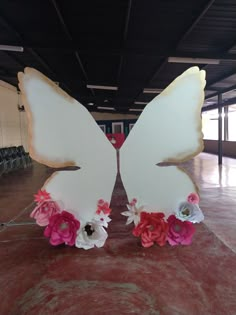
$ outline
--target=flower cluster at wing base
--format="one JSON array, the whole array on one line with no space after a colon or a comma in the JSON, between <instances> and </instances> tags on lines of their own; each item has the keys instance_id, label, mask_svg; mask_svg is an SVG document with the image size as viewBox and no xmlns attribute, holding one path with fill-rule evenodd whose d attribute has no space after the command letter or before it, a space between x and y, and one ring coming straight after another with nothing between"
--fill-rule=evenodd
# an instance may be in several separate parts
<instances>
[{"instance_id":1,"label":"flower cluster at wing base","mask_svg":"<svg viewBox=\"0 0 236 315\"><path fill-rule=\"evenodd\" d=\"M150 247L155 244L163 247L168 242L171 246L180 245L190 245L195 231L194 223L199 223L205 218L199 206L199 196L192 192L187 198L187 200L179 204L174 214L171 214L165 221L165 214L161 212L146 212L144 206L137 206L137 199L133 199L127 206L128 210L121 213L128 218L126 224L134 223L133 235L141 238L142 247Z\"/></svg>"},{"instance_id":2,"label":"flower cluster at wing base","mask_svg":"<svg viewBox=\"0 0 236 315\"><path fill-rule=\"evenodd\" d=\"M30 215L31 217L35 219L37 224L41 226L45 226L44 235L48 238L51 245L55 245L65 244L69 246L75 246L79 248L88 249L96 247L102 247L104 244L108 236L106 229L111 220L109 216L111 211L109 204L102 199L98 200L96 211L92 220L84 225L71 213L61 208L57 202L52 199L49 193L44 190L40 190L35 196L35 200L37 204L35 208Z\"/></svg>"}]
</instances>

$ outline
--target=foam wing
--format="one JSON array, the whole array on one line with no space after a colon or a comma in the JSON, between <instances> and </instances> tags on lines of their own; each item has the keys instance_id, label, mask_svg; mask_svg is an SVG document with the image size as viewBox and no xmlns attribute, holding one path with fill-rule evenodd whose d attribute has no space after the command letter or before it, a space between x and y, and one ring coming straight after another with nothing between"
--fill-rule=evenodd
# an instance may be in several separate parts
<instances>
[{"instance_id":1,"label":"foam wing","mask_svg":"<svg viewBox=\"0 0 236 315\"><path fill-rule=\"evenodd\" d=\"M203 145L201 127L201 108L204 99L205 71L199 71L199 67L194 67L189 69L180 76L172 83L158 96L151 101L145 108L126 140L120 151L120 167L121 177L129 200L136 197L142 204L146 205L145 209L149 211L162 211L168 215L174 211L176 207L181 201L185 201L188 195L196 190L196 187L188 175L181 169L176 166L158 166L157 164L165 162L173 163L186 161L203 150Z\"/></svg>"},{"instance_id":2,"label":"foam wing","mask_svg":"<svg viewBox=\"0 0 236 315\"><path fill-rule=\"evenodd\" d=\"M23 100L29 120L30 148L30 154L36 161L52 167L79 166L81 169L74 171L62 171L54 173L52 177L46 182L44 187L51 195L54 200L62 200L65 209L75 214L80 220L89 221L92 217L96 210L97 202L100 198L110 202L117 172L116 151L100 129L87 109L68 95L49 79L35 69L30 68L26 68L24 73L19 73L19 86L23 96Z\"/></svg>"}]
</instances>

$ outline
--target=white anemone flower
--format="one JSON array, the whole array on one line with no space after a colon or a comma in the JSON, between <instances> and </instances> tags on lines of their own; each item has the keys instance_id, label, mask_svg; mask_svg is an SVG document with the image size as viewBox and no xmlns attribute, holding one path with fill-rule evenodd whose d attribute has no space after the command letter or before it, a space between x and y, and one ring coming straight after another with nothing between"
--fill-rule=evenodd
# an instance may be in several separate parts
<instances>
[{"instance_id":1,"label":"white anemone flower","mask_svg":"<svg viewBox=\"0 0 236 315\"><path fill-rule=\"evenodd\" d=\"M86 250L89 249L96 247L103 247L104 244L108 236L107 232L106 231L101 224L96 224L98 223L93 221L88 223L83 227L79 229L76 240L75 245L78 248L82 248Z\"/></svg>"},{"instance_id":2,"label":"white anemone flower","mask_svg":"<svg viewBox=\"0 0 236 315\"><path fill-rule=\"evenodd\" d=\"M182 221L189 221L193 223L199 223L204 220L204 216L202 212L202 211L198 205L199 204L195 204L187 202L182 202L179 206L175 213L176 218L177 218Z\"/></svg>"}]
</instances>

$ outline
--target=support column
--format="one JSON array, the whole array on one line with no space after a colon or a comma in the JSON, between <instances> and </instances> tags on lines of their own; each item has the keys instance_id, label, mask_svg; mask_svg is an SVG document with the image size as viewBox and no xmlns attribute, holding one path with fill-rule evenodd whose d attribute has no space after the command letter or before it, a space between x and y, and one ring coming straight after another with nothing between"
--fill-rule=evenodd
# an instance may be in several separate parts
<instances>
[{"instance_id":1,"label":"support column","mask_svg":"<svg viewBox=\"0 0 236 315\"><path fill-rule=\"evenodd\" d=\"M225 106L224 109L224 140L227 141L228 141L228 106Z\"/></svg>"},{"instance_id":2,"label":"support column","mask_svg":"<svg viewBox=\"0 0 236 315\"><path fill-rule=\"evenodd\" d=\"M222 94L219 94L218 97L218 164L221 165L222 165Z\"/></svg>"}]
</instances>

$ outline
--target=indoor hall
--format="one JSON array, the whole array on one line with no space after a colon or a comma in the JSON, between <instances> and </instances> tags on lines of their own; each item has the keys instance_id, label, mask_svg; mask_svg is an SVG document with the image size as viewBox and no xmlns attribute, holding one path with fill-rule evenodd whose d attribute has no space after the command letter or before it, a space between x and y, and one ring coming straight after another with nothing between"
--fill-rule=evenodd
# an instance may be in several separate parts
<instances>
[{"instance_id":1,"label":"indoor hall","mask_svg":"<svg viewBox=\"0 0 236 315\"><path fill-rule=\"evenodd\" d=\"M236 315L236 278L235 274L236 258L236 86L236 6L233 0L169 1L60 1L11 1L0 2L0 241L0 315L52 314L63 315L145 314L150 315ZM172 246L168 236L164 246L156 240L153 246L136 236L134 230L140 223L127 224L127 210L141 211L130 198L131 184L146 191L155 185L159 191L167 180L156 177L156 182L146 182L145 171L153 153L153 142L161 153L185 142L189 144L183 159L155 160L158 169L171 169L177 165L188 173L200 198L199 206L204 216L198 223L186 220L174 227L192 225L191 244L185 246L183 240ZM82 242L80 236L83 219L71 221L80 226L74 246L49 235L50 219L47 226L31 214L42 207L38 198L46 198L42 187L59 167L59 173L82 174L88 162L94 172L90 191L83 190L87 182L77 182L82 191L92 195L98 177L98 191L113 181L115 186L110 185L111 197L110 204L103 207L105 224L96 228L92 221L84 224ZM176 77L195 65L206 72L204 96L198 116L193 122L202 120L197 136L203 138L204 150L190 151L190 137L195 135L190 110L183 106L189 94L189 107L197 97L191 96L190 81L184 83L182 93L177 94L175 108L169 112L156 110L161 116L148 114L149 103L161 106L158 100L170 92L167 88ZM27 90L27 80L16 75L20 72L27 74L26 67L35 69L51 80L58 102L46 101L49 92L39 84ZM71 125L66 112L61 110L61 89L89 110L84 118L71 114ZM34 137L38 129L32 129L37 121L40 125L44 146L48 144L44 160L33 149L40 149ZM133 178L127 181L124 161L134 168ZM29 82L34 74L44 83L50 81L36 72L29 70ZM76 155L87 158L80 163L71 155L77 146ZM38 113L28 110L37 98ZM83 198L76 186L71 184L71 191ZM69 227L66 220L59 225L62 232ZM102 238L92 244L94 231ZM67 130L79 130L69 137L64 136ZM137 133L133 150L127 148ZM57 163L61 152L66 163ZM30 102L24 95L35 92ZM46 200L49 207L58 201ZM44 115L45 123L40 122L40 112ZM176 134L182 130L182 138L176 138ZM176 189L182 184L176 180ZM93 154L85 153L87 147ZM168 202L168 194L163 200Z\"/></svg>"}]
</instances>

